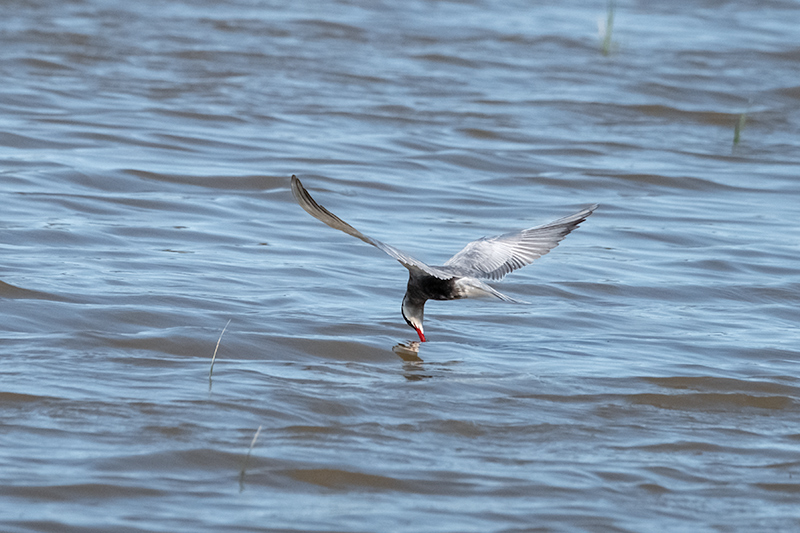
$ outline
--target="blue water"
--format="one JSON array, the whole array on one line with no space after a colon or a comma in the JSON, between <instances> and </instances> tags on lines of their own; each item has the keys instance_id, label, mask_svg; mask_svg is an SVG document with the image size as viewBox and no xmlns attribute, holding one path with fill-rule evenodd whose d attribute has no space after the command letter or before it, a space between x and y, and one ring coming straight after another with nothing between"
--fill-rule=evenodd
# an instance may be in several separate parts
<instances>
[{"instance_id":1,"label":"blue water","mask_svg":"<svg viewBox=\"0 0 800 533\"><path fill-rule=\"evenodd\" d=\"M6 3L0 22L0 354L0 530L9 532L388 531L794 531L800 529L800 310L800 183L799 5L792 2L615 3L610 45L602 51L608 4L475 2L171 3L88 1ZM544 223L598 202L599 209L551 253L493 286L530 306L488 301L428 302L423 345L399 315L407 271L379 251L309 217L292 199L288 178L296 173L318 201L358 229L432 264L441 264L469 240Z\"/></svg>"}]
</instances>

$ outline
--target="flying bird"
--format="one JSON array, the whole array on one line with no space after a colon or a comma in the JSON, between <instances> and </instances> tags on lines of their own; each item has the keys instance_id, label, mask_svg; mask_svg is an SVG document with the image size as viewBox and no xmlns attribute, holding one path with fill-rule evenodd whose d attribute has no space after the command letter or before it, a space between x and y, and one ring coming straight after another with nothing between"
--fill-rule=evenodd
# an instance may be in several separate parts
<instances>
[{"instance_id":1,"label":"flying bird","mask_svg":"<svg viewBox=\"0 0 800 533\"><path fill-rule=\"evenodd\" d=\"M332 228L339 230L376 247L401 263L409 272L407 290L402 301L401 312L407 324L416 331L421 342L426 341L423 329L424 304L428 300L449 300L482 297L490 297L516 303L523 303L497 291L481 280L500 280L509 273L531 263L536 259L546 254L591 214L599 206L595 204L576 213L543 225L490 237L485 237L469 243L441 266L430 266L391 246L360 232L315 201L296 176L292 174L291 185L294 198L305 211Z\"/></svg>"}]
</instances>

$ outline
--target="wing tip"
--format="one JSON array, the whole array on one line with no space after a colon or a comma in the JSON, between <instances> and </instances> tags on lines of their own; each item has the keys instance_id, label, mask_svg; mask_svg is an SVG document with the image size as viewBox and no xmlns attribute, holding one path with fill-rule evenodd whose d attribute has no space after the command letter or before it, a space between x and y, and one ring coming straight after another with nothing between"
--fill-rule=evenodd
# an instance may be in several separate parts
<instances>
[{"instance_id":1,"label":"wing tip","mask_svg":"<svg viewBox=\"0 0 800 533\"><path fill-rule=\"evenodd\" d=\"M593 212L599 208L599 204L597 202L586 207L579 211L574 215L572 216L580 215L584 215L583 218L590 216Z\"/></svg>"},{"instance_id":2,"label":"wing tip","mask_svg":"<svg viewBox=\"0 0 800 533\"><path fill-rule=\"evenodd\" d=\"M295 199L299 201L299 199L303 192L305 192L305 189L300 181L295 174L292 174L291 179L291 190Z\"/></svg>"}]
</instances>

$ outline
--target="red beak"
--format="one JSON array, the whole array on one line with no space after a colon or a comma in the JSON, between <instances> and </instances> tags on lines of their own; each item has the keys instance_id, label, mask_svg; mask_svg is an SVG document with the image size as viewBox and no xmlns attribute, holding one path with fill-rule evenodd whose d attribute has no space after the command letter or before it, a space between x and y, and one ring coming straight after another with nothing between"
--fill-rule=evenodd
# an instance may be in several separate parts
<instances>
[{"instance_id":1,"label":"red beak","mask_svg":"<svg viewBox=\"0 0 800 533\"><path fill-rule=\"evenodd\" d=\"M415 328L417 332L421 342L427 342L423 333L419 328Z\"/></svg>"}]
</instances>

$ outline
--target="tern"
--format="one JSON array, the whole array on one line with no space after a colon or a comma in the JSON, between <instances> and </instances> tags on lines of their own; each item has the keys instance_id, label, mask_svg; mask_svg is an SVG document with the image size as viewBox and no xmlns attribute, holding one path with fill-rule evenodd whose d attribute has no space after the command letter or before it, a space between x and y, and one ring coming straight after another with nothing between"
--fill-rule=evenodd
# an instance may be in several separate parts
<instances>
[{"instance_id":1,"label":"tern","mask_svg":"<svg viewBox=\"0 0 800 533\"><path fill-rule=\"evenodd\" d=\"M316 202L295 175L291 176L291 187L294 198L306 212L332 228L339 230L376 247L401 263L409 272L409 279L401 307L402 315L408 325L416 331L421 342L426 341L423 329L424 306L427 300L451 300L467 298L488 297L516 303L525 303L497 291L481 280L500 280L509 273L531 263L536 259L546 254L599 207L595 204L576 213L542 225L519 231L515 231L492 237L485 237L469 243L441 266L430 266L391 246L362 233Z\"/></svg>"}]
</instances>

